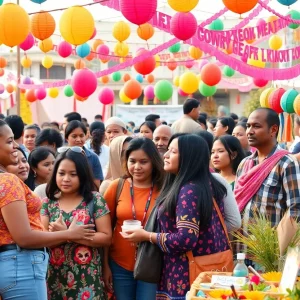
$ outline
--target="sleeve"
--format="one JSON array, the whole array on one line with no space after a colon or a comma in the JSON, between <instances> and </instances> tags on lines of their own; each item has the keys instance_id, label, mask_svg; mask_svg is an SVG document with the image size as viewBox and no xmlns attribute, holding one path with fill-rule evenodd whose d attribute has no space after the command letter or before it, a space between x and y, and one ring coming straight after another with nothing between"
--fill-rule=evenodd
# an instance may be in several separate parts
<instances>
[{"instance_id":1,"label":"sleeve","mask_svg":"<svg viewBox=\"0 0 300 300\"><path fill-rule=\"evenodd\" d=\"M95 155L93 155L93 162L92 166L93 170L94 178L102 181L104 179L102 170L101 165L97 156Z\"/></svg>"},{"instance_id":2,"label":"sleeve","mask_svg":"<svg viewBox=\"0 0 300 300\"><path fill-rule=\"evenodd\" d=\"M5 173L0 175L0 209L9 204L16 201L22 201L26 202L26 192L20 180L17 176L7 173Z\"/></svg>"},{"instance_id":3,"label":"sleeve","mask_svg":"<svg viewBox=\"0 0 300 300\"><path fill-rule=\"evenodd\" d=\"M296 154L300 153L300 142L298 142L294 147L293 152L292 150L292 154Z\"/></svg>"},{"instance_id":4,"label":"sleeve","mask_svg":"<svg viewBox=\"0 0 300 300\"><path fill-rule=\"evenodd\" d=\"M100 193L96 192L95 194L94 192L94 200L93 198L94 204L94 212L93 216L95 220L102 217L103 216L110 213L108 206L106 202L102 196L101 197Z\"/></svg>"},{"instance_id":5,"label":"sleeve","mask_svg":"<svg viewBox=\"0 0 300 300\"><path fill-rule=\"evenodd\" d=\"M49 200L48 198L44 198L42 203L42 207L40 212L41 216L45 216L50 218L49 209Z\"/></svg>"},{"instance_id":6,"label":"sleeve","mask_svg":"<svg viewBox=\"0 0 300 300\"><path fill-rule=\"evenodd\" d=\"M197 196L195 186L191 184L187 184L181 189L177 199L176 214L176 232L172 233L159 233L157 238L158 242L158 245L163 252L172 253L183 253L192 250L196 245L198 241L199 236L200 222L200 218L196 203Z\"/></svg>"},{"instance_id":7,"label":"sleeve","mask_svg":"<svg viewBox=\"0 0 300 300\"><path fill-rule=\"evenodd\" d=\"M116 194L118 182L118 180L114 180L108 187L105 192L103 197L106 202L111 215L111 220L114 220L116 212Z\"/></svg>"}]
</instances>

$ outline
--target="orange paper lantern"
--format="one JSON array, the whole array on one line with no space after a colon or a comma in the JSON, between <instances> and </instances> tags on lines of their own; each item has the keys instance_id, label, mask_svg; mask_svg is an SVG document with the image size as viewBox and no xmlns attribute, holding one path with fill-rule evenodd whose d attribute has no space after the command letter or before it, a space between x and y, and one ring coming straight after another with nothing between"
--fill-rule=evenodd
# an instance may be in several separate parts
<instances>
[{"instance_id":1,"label":"orange paper lantern","mask_svg":"<svg viewBox=\"0 0 300 300\"><path fill-rule=\"evenodd\" d=\"M5 68L7 65L7 61L4 57L0 57L0 68Z\"/></svg>"},{"instance_id":2,"label":"orange paper lantern","mask_svg":"<svg viewBox=\"0 0 300 300\"><path fill-rule=\"evenodd\" d=\"M100 79L100 80L103 84L107 84L109 81L109 76L105 75L106 76L102 76Z\"/></svg>"},{"instance_id":3,"label":"orange paper lantern","mask_svg":"<svg viewBox=\"0 0 300 300\"><path fill-rule=\"evenodd\" d=\"M79 59L75 61L74 64L75 69L79 70L77 69L82 69L86 67L86 66L85 62L81 59Z\"/></svg>"},{"instance_id":4,"label":"orange paper lantern","mask_svg":"<svg viewBox=\"0 0 300 300\"><path fill-rule=\"evenodd\" d=\"M25 96L27 101L33 103L31 102L35 102L37 99L35 93L35 89L31 89L27 91Z\"/></svg>"},{"instance_id":5,"label":"orange paper lantern","mask_svg":"<svg viewBox=\"0 0 300 300\"><path fill-rule=\"evenodd\" d=\"M247 12L251 10L255 7L258 2L258 0L222 0L224 4L229 10L238 14L242 14Z\"/></svg>"},{"instance_id":6,"label":"orange paper lantern","mask_svg":"<svg viewBox=\"0 0 300 300\"><path fill-rule=\"evenodd\" d=\"M96 56L97 55L93 52L92 52L86 57L85 57L88 61L92 61Z\"/></svg>"},{"instance_id":7,"label":"orange paper lantern","mask_svg":"<svg viewBox=\"0 0 300 300\"><path fill-rule=\"evenodd\" d=\"M4 69L0 68L0 77L2 77L4 75L5 71Z\"/></svg>"},{"instance_id":8,"label":"orange paper lantern","mask_svg":"<svg viewBox=\"0 0 300 300\"><path fill-rule=\"evenodd\" d=\"M126 82L130 80L131 78L131 76L127 73L123 75L123 81Z\"/></svg>"},{"instance_id":9,"label":"orange paper lantern","mask_svg":"<svg viewBox=\"0 0 300 300\"><path fill-rule=\"evenodd\" d=\"M6 89L7 92L11 94L12 93L14 92L14 86L11 84L7 84Z\"/></svg>"},{"instance_id":10,"label":"orange paper lantern","mask_svg":"<svg viewBox=\"0 0 300 300\"><path fill-rule=\"evenodd\" d=\"M177 63L174 58L170 58L167 62L167 66L169 70L174 71L177 67Z\"/></svg>"},{"instance_id":11,"label":"orange paper lantern","mask_svg":"<svg viewBox=\"0 0 300 300\"><path fill-rule=\"evenodd\" d=\"M24 56L21 60L21 64L23 68L30 68L32 64L32 62L30 58L26 56Z\"/></svg>"},{"instance_id":12,"label":"orange paper lantern","mask_svg":"<svg viewBox=\"0 0 300 300\"><path fill-rule=\"evenodd\" d=\"M40 13L35 14L31 17L30 30L34 37L38 38L36 39L44 40L48 38L54 33L56 26L55 21L53 17L50 13L43 11L38 12Z\"/></svg>"},{"instance_id":13,"label":"orange paper lantern","mask_svg":"<svg viewBox=\"0 0 300 300\"><path fill-rule=\"evenodd\" d=\"M89 97L82 97L76 94L74 94L74 98L79 101L82 102L86 101L88 98Z\"/></svg>"},{"instance_id":14,"label":"orange paper lantern","mask_svg":"<svg viewBox=\"0 0 300 300\"><path fill-rule=\"evenodd\" d=\"M140 84L137 80L133 79L131 79L125 83L124 88L124 92L127 97L131 99L136 99L140 97L142 93L142 88Z\"/></svg>"},{"instance_id":15,"label":"orange paper lantern","mask_svg":"<svg viewBox=\"0 0 300 300\"><path fill-rule=\"evenodd\" d=\"M201 58L203 54L202 50L194 46L190 46L189 49L189 53L192 58L196 60L200 59Z\"/></svg>"},{"instance_id":16,"label":"orange paper lantern","mask_svg":"<svg viewBox=\"0 0 300 300\"><path fill-rule=\"evenodd\" d=\"M154 34L154 30L152 25L148 23L147 23L140 25L137 29L137 33L140 38L146 41L150 39Z\"/></svg>"},{"instance_id":17,"label":"orange paper lantern","mask_svg":"<svg viewBox=\"0 0 300 300\"><path fill-rule=\"evenodd\" d=\"M150 74L147 76L147 80L149 84L150 82L150 84L154 82L155 78L154 79L154 75Z\"/></svg>"}]
</instances>

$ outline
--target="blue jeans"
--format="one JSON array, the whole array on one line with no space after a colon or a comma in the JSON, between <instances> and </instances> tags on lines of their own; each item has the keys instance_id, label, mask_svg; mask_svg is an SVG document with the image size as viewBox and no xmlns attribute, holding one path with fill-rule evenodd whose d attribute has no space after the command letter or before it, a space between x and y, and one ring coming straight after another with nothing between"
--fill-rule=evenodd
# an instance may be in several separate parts
<instances>
[{"instance_id":1,"label":"blue jeans","mask_svg":"<svg viewBox=\"0 0 300 300\"><path fill-rule=\"evenodd\" d=\"M117 300L155 300L156 296L157 284L149 283L141 281L135 280L132 272L125 269L113 261L111 259L110 264L113 280L113 287Z\"/></svg>"},{"instance_id":2,"label":"blue jeans","mask_svg":"<svg viewBox=\"0 0 300 300\"><path fill-rule=\"evenodd\" d=\"M18 300L47 300L46 276L49 256L46 251L30 250L26 250L18 248L19 249L0 252L0 294L3 300L7 300L11 299Z\"/></svg>"}]
</instances>

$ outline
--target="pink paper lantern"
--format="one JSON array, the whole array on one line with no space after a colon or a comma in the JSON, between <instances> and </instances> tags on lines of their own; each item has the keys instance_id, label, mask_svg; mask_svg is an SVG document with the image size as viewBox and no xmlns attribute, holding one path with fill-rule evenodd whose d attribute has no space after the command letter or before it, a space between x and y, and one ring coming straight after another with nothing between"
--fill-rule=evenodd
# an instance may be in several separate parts
<instances>
[{"instance_id":1,"label":"pink paper lantern","mask_svg":"<svg viewBox=\"0 0 300 300\"><path fill-rule=\"evenodd\" d=\"M184 13L178 12L171 18L170 25L171 33L177 38L181 40L185 41L192 37L193 37L197 30L197 21L195 17L192 13L188 12L189 13Z\"/></svg>"},{"instance_id":2,"label":"pink paper lantern","mask_svg":"<svg viewBox=\"0 0 300 300\"><path fill-rule=\"evenodd\" d=\"M30 33L29 33L25 40L20 44L20 48L24 51L26 51L32 48L34 45L35 40L32 34Z\"/></svg>"},{"instance_id":3,"label":"pink paper lantern","mask_svg":"<svg viewBox=\"0 0 300 300\"><path fill-rule=\"evenodd\" d=\"M120 10L124 17L129 21L137 25L141 25L150 21L156 12L157 8L157 0L146 0L148 1L142 0L144 1L138 0L119 0Z\"/></svg>"},{"instance_id":4,"label":"pink paper lantern","mask_svg":"<svg viewBox=\"0 0 300 300\"><path fill-rule=\"evenodd\" d=\"M255 78L254 77L253 82L256 86L261 88L267 85L269 81L264 79L259 78Z\"/></svg>"},{"instance_id":5,"label":"pink paper lantern","mask_svg":"<svg viewBox=\"0 0 300 300\"><path fill-rule=\"evenodd\" d=\"M190 60L191 61L186 61L185 66L186 68L191 69L194 65L194 61Z\"/></svg>"},{"instance_id":6,"label":"pink paper lantern","mask_svg":"<svg viewBox=\"0 0 300 300\"><path fill-rule=\"evenodd\" d=\"M155 96L154 91L154 86L150 85L149 85L145 87L144 90L144 95L149 99L154 99Z\"/></svg>"},{"instance_id":7,"label":"pink paper lantern","mask_svg":"<svg viewBox=\"0 0 300 300\"><path fill-rule=\"evenodd\" d=\"M181 88L178 88L178 93L179 95L184 97L188 96L188 94L184 92Z\"/></svg>"},{"instance_id":8,"label":"pink paper lantern","mask_svg":"<svg viewBox=\"0 0 300 300\"><path fill-rule=\"evenodd\" d=\"M89 97L90 95L94 93L97 87L97 78L95 74L90 70L86 68L78 70L75 70L72 77L71 84L72 87L74 92L79 96L83 98Z\"/></svg>"},{"instance_id":9,"label":"pink paper lantern","mask_svg":"<svg viewBox=\"0 0 300 300\"><path fill-rule=\"evenodd\" d=\"M270 94L268 101L269 107L278 113L282 113L283 111L282 107L281 106L281 99L283 95L286 91L286 90L282 88L278 88L280 89L277 89Z\"/></svg>"},{"instance_id":10,"label":"pink paper lantern","mask_svg":"<svg viewBox=\"0 0 300 300\"><path fill-rule=\"evenodd\" d=\"M103 104L105 105L112 104L114 100L114 92L111 88L105 87L104 88L100 90L98 97L99 101Z\"/></svg>"},{"instance_id":11,"label":"pink paper lantern","mask_svg":"<svg viewBox=\"0 0 300 300\"><path fill-rule=\"evenodd\" d=\"M101 59L105 60L107 59L107 55L109 55L110 51L109 47L107 45L101 44L103 45L99 45L96 50L97 54L98 54L98 58Z\"/></svg>"},{"instance_id":12,"label":"pink paper lantern","mask_svg":"<svg viewBox=\"0 0 300 300\"><path fill-rule=\"evenodd\" d=\"M46 89L42 87L43 88L40 88L36 90L35 91L35 95L38 100L42 100L46 98L47 94L47 93Z\"/></svg>"},{"instance_id":13,"label":"pink paper lantern","mask_svg":"<svg viewBox=\"0 0 300 300\"><path fill-rule=\"evenodd\" d=\"M90 40L94 39L95 35L96 37L97 31L95 27L94 30L94 31L90 39Z\"/></svg>"},{"instance_id":14,"label":"pink paper lantern","mask_svg":"<svg viewBox=\"0 0 300 300\"><path fill-rule=\"evenodd\" d=\"M73 51L71 44L67 43L69 42L63 41L59 43L58 48L57 50L59 55L64 58L65 58L71 55L72 53L72 49Z\"/></svg>"}]
</instances>

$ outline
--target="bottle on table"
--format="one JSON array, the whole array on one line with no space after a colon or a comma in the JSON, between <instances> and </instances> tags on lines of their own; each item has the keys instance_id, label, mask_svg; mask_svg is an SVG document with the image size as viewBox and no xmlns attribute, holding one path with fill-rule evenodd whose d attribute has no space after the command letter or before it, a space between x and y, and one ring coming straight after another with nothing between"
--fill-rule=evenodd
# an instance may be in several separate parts
<instances>
[{"instance_id":1,"label":"bottle on table","mask_svg":"<svg viewBox=\"0 0 300 300\"><path fill-rule=\"evenodd\" d=\"M236 277L247 277L249 276L249 272L247 267L245 263L245 254L243 253L238 253L237 256L237 263L233 271L233 276Z\"/></svg>"}]
</instances>

